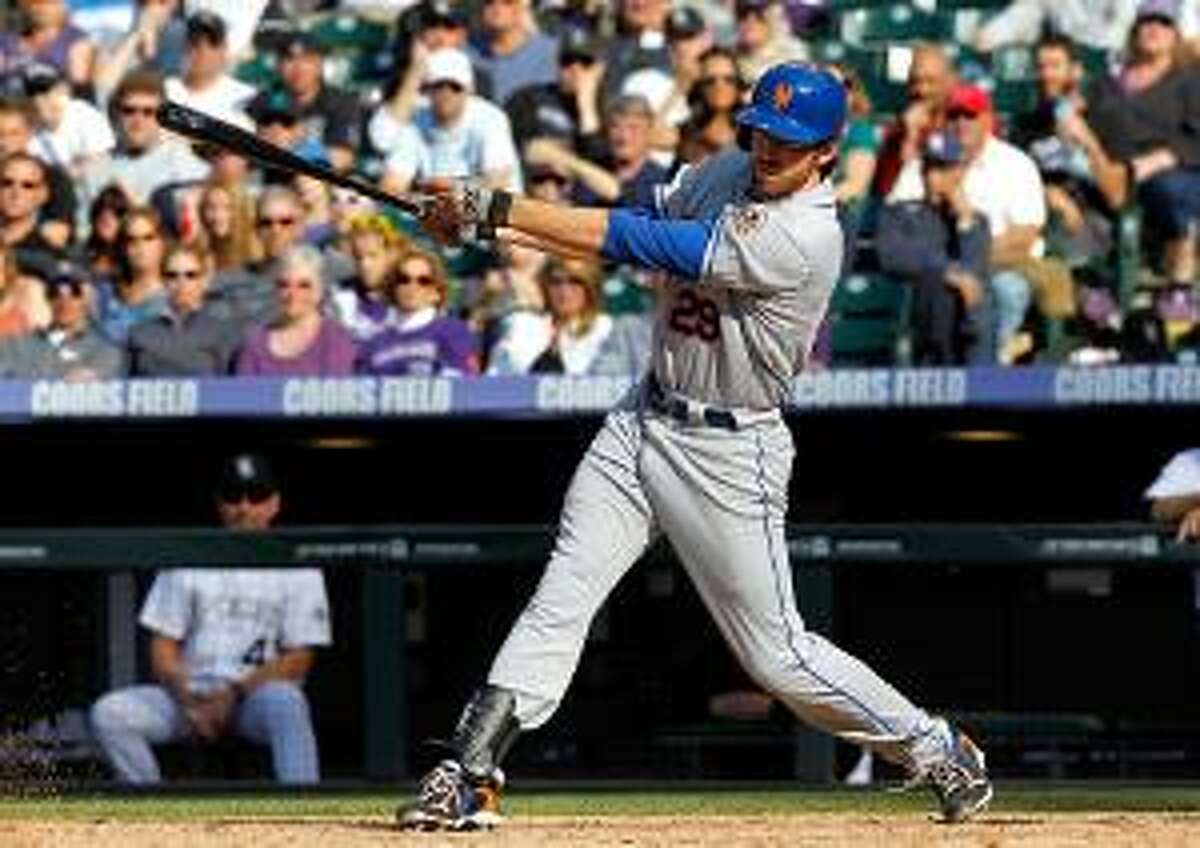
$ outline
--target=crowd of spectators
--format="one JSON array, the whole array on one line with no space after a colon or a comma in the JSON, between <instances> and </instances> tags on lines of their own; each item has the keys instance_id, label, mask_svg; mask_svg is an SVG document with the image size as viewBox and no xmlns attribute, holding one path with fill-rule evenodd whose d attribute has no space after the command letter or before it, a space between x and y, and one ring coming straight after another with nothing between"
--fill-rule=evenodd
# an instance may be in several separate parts
<instances>
[{"instance_id":1,"label":"crowd of spectators","mask_svg":"<svg viewBox=\"0 0 1200 848\"><path fill-rule=\"evenodd\" d=\"M399 213L305 176L265 170L231 151L189 144L160 127L155 110L168 98L219 116L309 159L401 191L430 180L469 177L559 203L653 206L656 190L691 162L737 148L735 115L760 72L779 60L826 61L823 46L843 39L842 18L872 4L790 0L352 0L328 1L135 0L117 32L109 19L73 12L66 0L18 0L0 36L0 377L90 379L127 376L310 375L636 374L645 367L657 279L628 269L550 257L520 244L440 250ZM1200 219L1200 4L1192 0L1018 0L983 13L974 31L949 40L879 44L904 101L886 113L872 107L873 70L850 57L835 62L852 104L835 181L853 257L846 271L874 273L907 290L911 365L1018 363L1050 359L1081 363L1184 358L1198 349L1197 224ZM1028 55L1030 101L1016 109L1000 103L989 68L1014 49ZM1124 291L1112 278L1126 217L1140 219L1144 290ZM386 32L386 44L357 50L374 73L346 71L360 26ZM931 15L937 3L913 0L914 14ZM328 33L350 31L340 48ZM1053 345L1064 327L1073 343Z\"/></svg>"}]
</instances>

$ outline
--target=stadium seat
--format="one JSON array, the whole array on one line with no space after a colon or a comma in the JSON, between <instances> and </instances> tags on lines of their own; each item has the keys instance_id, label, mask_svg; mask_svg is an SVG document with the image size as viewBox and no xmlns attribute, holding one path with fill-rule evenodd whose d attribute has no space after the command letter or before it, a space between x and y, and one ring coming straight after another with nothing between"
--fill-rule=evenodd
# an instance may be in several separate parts
<instances>
[{"instance_id":1,"label":"stadium seat","mask_svg":"<svg viewBox=\"0 0 1200 848\"><path fill-rule=\"evenodd\" d=\"M947 18L925 12L905 3L891 3L847 12L841 16L841 29L843 38L852 43L863 44L948 40L952 35L950 23Z\"/></svg>"},{"instance_id":2,"label":"stadium seat","mask_svg":"<svg viewBox=\"0 0 1200 848\"><path fill-rule=\"evenodd\" d=\"M832 365L883 366L895 364L907 339L908 288L901 283L884 275L855 273L840 280L834 291L830 306L830 357Z\"/></svg>"},{"instance_id":3,"label":"stadium seat","mask_svg":"<svg viewBox=\"0 0 1200 848\"><path fill-rule=\"evenodd\" d=\"M364 52L374 52L382 50L388 45L391 37L389 26L367 20L352 14L340 13L325 17L313 23L308 30L324 51L331 52L345 51Z\"/></svg>"}]
</instances>

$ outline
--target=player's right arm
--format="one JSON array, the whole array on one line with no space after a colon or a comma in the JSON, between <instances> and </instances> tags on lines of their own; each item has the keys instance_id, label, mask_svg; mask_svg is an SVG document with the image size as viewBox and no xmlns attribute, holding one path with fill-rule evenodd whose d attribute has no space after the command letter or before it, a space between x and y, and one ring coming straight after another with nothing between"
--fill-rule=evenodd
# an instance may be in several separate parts
<instances>
[{"instance_id":1,"label":"player's right arm","mask_svg":"<svg viewBox=\"0 0 1200 848\"><path fill-rule=\"evenodd\" d=\"M183 649L181 641L156 633L150 640L150 662L152 675L172 696L179 703L185 705L190 704L193 699L189 687L189 674L184 659Z\"/></svg>"}]
</instances>

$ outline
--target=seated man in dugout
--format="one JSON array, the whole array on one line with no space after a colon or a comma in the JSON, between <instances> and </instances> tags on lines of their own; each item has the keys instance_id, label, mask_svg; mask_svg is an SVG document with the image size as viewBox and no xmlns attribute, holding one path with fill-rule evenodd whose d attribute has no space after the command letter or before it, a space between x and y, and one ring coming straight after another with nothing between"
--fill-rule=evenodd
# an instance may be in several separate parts
<instances>
[{"instance_id":1,"label":"seated man in dugout","mask_svg":"<svg viewBox=\"0 0 1200 848\"><path fill-rule=\"evenodd\" d=\"M151 632L150 663L155 682L116 690L98 699L89 714L96 740L120 782L147 785L161 781L160 765L151 747L188 739L204 744L232 734L270 748L275 779L286 784L311 784L319 781L318 751L309 708L302 686L314 663L314 648L331 644L329 606L322 574L318 569L276 569L205 568L164 570L157 575L141 611L139 623ZM213 494L221 524L233 533L265 531L273 524L283 504L279 486L264 457L242 453L224 462Z\"/></svg>"}]
</instances>

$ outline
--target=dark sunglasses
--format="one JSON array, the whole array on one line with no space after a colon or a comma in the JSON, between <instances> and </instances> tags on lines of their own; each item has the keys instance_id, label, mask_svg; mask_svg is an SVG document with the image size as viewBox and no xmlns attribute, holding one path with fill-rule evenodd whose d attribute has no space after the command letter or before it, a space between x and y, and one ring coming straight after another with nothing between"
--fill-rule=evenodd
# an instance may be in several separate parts
<instances>
[{"instance_id":1,"label":"dark sunglasses","mask_svg":"<svg viewBox=\"0 0 1200 848\"><path fill-rule=\"evenodd\" d=\"M0 183L0 187L7 188L13 188L18 187L27 190L33 190L42 187L42 183L38 181L26 180L19 180L12 178L4 178Z\"/></svg>"},{"instance_id":2,"label":"dark sunglasses","mask_svg":"<svg viewBox=\"0 0 1200 848\"><path fill-rule=\"evenodd\" d=\"M701 79L701 84L709 86L724 83L733 86L739 86L739 81L736 75L728 74L718 74L716 75L708 76Z\"/></svg>"},{"instance_id":3,"label":"dark sunglasses","mask_svg":"<svg viewBox=\"0 0 1200 848\"><path fill-rule=\"evenodd\" d=\"M441 80L430 83L425 86L425 91L434 92L440 90L447 89L455 93L462 93L466 88L457 82L449 80Z\"/></svg>"},{"instance_id":4,"label":"dark sunglasses","mask_svg":"<svg viewBox=\"0 0 1200 848\"><path fill-rule=\"evenodd\" d=\"M597 60L593 57L588 55L578 54L569 54L563 54L560 58L560 66L565 67L575 64L580 64L586 67L590 67L594 65Z\"/></svg>"},{"instance_id":5,"label":"dark sunglasses","mask_svg":"<svg viewBox=\"0 0 1200 848\"><path fill-rule=\"evenodd\" d=\"M51 299L65 295L73 297L81 297L84 291L84 283L77 281L67 281L62 280L49 283L47 287L48 291L48 295Z\"/></svg>"},{"instance_id":6,"label":"dark sunglasses","mask_svg":"<svg viewBox=\"0 0 1200 848\"><path fill-rule=\"evenodd\" d=\"M182 279L191 280L199 279L202 275L201 270L166 270L162 275L165 280L178 280Z\"/></svg>"},{"instance_id":7,"label":"dark sunglasses","mask_svg":"<svg viewBox=\"0 0 1200 848\"><path fill-rule=\"evenodd\" d=\"M295 224L296 219L292 217L271 218L263 217L258 219L257 226L261 228L278 227L290 227Z\"/></svg>"},{"instance_id":8,"label":"dark sunglasses","mask_svg":"<svg viewBox=\"0 0 1200 848\"><path fill-rule=\"evenodd\" d=\"M242 486L228 486L219 488L216 494L220 501L227 504L236 504L246 501L255 505L260 505L266 502L276 493L272 487L262 484L251 484Z\"/></svg>"},{"instance_id":9,"label":"dark sunglasses","mask_svg":"<svg viewBox=\"0 0 1200 848\"><path fill-rule=\"evenodd\" d=\"M395 285L404 285L414 283L424 286L432 286L436 283L431 275L410 275L403 273L398 273L395 278Z\"/></svg>"},{"instance_id":10,"label":"dark sunglasses","mask_svg":"<svg viewBox=\"0 0 1200 848\"><path fill-rule=\"evenodd\" d=\"M122 105L119 110L121 115L126 116L140 115L146 117L151 117L155 116L157 110L153 107L141 107Z\"/></svg>"}]
</instances>

